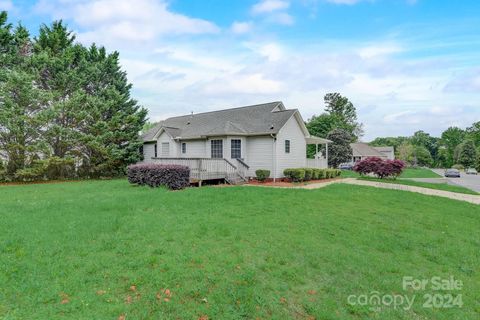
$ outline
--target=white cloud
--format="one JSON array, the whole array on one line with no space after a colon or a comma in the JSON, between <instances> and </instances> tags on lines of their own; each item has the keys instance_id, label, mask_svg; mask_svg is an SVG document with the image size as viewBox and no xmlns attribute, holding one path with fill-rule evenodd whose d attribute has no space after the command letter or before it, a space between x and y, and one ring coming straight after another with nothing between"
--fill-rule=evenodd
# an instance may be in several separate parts
<instances>
[{"instance_id":1,"label":"white cloud","mask_svg":"<svg viewBox=\"0 0 480 320\"><path fill-rule=\"evenodd\" d=\"M6 11L13 10L14 8L13 2L10 0L0 0L0 10L4 10Z\"/></svg>"},{"instance_id":2,"label":"white cloud","mask_svg":"<svg viewBox=\"0 0 480 320\"><path fill-rule=\"evenodd\" d=\"M372 58L380 56L390 55L396 53L402 52L404 50L397 44L385 44L377 45L379 44L375 45L371 45L363 47L358 50L359 55L363 58Z\"/></svg>"},{"instance_id":3,"label":"white cloud","mask_svg":"<svg viewBox=\"0 0 480 320\"><path fill-rule=\"evenodd\" d=\"M280 92L282 88L282 83L277 80L267 79L262 73L258 73L254 74L249 74L245 75L241 74L233 74L228 77L217 79L201 87L203 92L203 93L208 95L241 94L266 94L268 95L281 93Z\"/></svg>"},{"instance_id":4,"label":"white cloud","mask_svg":"<svg viewBox=\"0 0 480 320\"><path fill-rule=\"evenodd\" d=\"M289 8L290 4L288 1L282 0L262 0L254 5L253 4L252 10L251 10L253 14L269 13L275 11L284 10Z\"/></svg>"},{"instance_id":5,"label":"white cloud","mask_svg":"<svg viewBox=\"0 0 480 320\"><path fill-rule=\"evenodd\" d=\"M160 36L175 34L194 34L217 33L221 30L214 24L205 20L193 18L170 11L165 1L145 0L89 0L85 1L57 0L52 1L40 0L36 6L36 10L40 12L50 14L55 18L72 19L81 30L89 30L84 32L80 31L78 39L86 41L95 41L103 43L118 43L122 41L150 41Z\"/></svg>"},{"instance_id":6,"label":"white cloud","mask_svg":"<svg viewBox=\"0 0 480 320\"><path fill-rule=\"evenodd\" d=\"M269 16L266 20L269 22L278 24L283 25L289 26L294 24L294 18L290 14L283 12L279 12L281 13L276 13Z\"/></svg>"},{"instance_id":7,"label":"white cloud","mask_svg":"<svg viewBox=\"0 0 480 320\"><path fill-rule=\"evenodd\" d=\"M231 31L236 34L242 34L249 33L253 28L253 23L251 22L234 22L231 27Z\"/></svg>"},{"instance_id":8,"label":"white cloud","mask_svg":"<svg viewBox=\"0 0 480 320\"><path fill-rule=\"evenodd\" d=\"M337 4L341 4L352 5L360 2L364 0L327 0L327 2Z\"/></svg>"}]
</instances>

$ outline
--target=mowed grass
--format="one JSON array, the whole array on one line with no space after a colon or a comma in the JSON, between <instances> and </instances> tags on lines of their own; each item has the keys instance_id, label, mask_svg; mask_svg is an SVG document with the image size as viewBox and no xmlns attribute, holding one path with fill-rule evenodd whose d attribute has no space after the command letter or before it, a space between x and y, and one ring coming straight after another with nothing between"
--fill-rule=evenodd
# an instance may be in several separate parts
<instances>
[{"instance_id":1,"label":"mowed grass","mask_svg":"<svg viewBox=\"0 0 480 320\"><path fill-rule=\"evenodd\" d=\"M406 168L399 177L402 178L440 178L441 176L429 169L425 168Z\"/></svg>"},{"instance_id":2,"label":"mowed grass","mask_svg":"<svg viewBox=\"0 0 480 320\"><path fill-rule=\"evenodd\" d=\"M464 187L455 185L451 185L445 182L437 183L420 182L412 180L400 179L382 179L370 177L362 177L358 180L363 180L370 181L386 183L406 185L421 187L426 188L453 192L474 195L478 195L479 193Z\"/></svg>"},{"instance_id":3,"label":"mowed grass","mask_svg":"<svg viewBox=\"0 0 480 320\"><path fill-rule=\"evenodd\" d=\"M176 192L131 186L124 180L0 187L0 319L167 319L472 319L477 319L480 311L479 269L480 261L480 207L472 204L405 192L339 184L316 190L282 189L256 187L196 188ZM401 290L404 275L426 280L436 275L445 278L452 276L464 283L462 291L441 291L436 293L462 294L463 308L422 308L424 293L435 293L429 289L419 292ZM347 296L368 294L374 290L382 294L417 295L411 311L386 305L375 311L368 306L349 305Z\"/></svg>"}]
</instances>

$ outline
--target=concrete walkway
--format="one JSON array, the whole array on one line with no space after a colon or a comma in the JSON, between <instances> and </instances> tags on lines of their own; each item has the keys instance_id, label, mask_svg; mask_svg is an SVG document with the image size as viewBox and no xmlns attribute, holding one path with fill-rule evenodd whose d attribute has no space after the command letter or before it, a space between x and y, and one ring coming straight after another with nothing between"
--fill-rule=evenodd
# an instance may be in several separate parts
<instances>
[{"instance_id":1,"label":"concrete walkway","mask_svg":"<svg viewBox=\"0 0 480 320\"><path fill-rule=\"evenodd\" d=\"M456 200L464 201L475 204L480 205L480 196L474 195L464 194L446 191L413 186L403 185L398 184L377 182L352 179L345 179L338 182L343 183L357 185L374 187L378 188L407 191L419 193L427 195L444 197Z\"/></svg>"},{"instance_id":2,"label":"concrete walkway","mask_svg":"<svg viewBox=\"0 0 480 320\"><path fill-rule=\"evenodd\" d=\"M295 189L317 189L321 188L337 183L342 183L354 185L366 186L387 189L414 192L426 195L443 197L456 200L463 201L475 204L480 205L480 196L464 194L446 191L413 186L403 185L390 183L386 183L370 181L358 180L354 178L348 178L344 179L338 180L321 183L315 183L299 186L293 187L271 186L264 186L267 187Z\"/></svg>"}]
</instances>

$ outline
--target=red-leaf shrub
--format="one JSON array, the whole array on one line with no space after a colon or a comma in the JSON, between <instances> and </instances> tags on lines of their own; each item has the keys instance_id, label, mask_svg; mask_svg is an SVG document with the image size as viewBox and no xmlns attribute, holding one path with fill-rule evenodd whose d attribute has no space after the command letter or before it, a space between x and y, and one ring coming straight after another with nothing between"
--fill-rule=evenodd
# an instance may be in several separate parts
<instances>
[{"instance_id":1,"label":"red-leaf shrub","mask_svg":"<svg viewBox=\"0 0 480 320\"><path fill-rule=\"evenodd\" d=\"M190 170L188 166L172 165L165 165L150 163L143 163L129 166L127 172L128 181L133 184L146 185L153 187L165 186L170 189L177 190L186 188L190 182Z\"/></svg>"},{"instance_id":2,"label":"red-leaf shrub","mask_svg":"<svg viewBox=\"0 0 480 320\"><path fill-rule=\"evenodd\" d=\"M375 174L378 178L395 177L399 176L402 172L405 165L402 161L398 160L384 160L380 158L376 157L370 157L356 163L353 169L354 171L359 173L362 175L367 175L371 173Z\"/></svg>"}]
</instances>

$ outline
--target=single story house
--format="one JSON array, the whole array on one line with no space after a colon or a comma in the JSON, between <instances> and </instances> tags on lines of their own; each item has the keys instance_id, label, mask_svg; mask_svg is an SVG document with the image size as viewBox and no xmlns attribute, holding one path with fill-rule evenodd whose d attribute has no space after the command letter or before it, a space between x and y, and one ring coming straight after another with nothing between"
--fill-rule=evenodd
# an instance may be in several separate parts
<instances>
[{"instance_id":1,"label":"single story house","mask_svg":"<svg viewBox=\"0 0 480 320\"><path fill-rule=\"evenodd\" d=\"M262 104L181 116L169 118L156 124L154 128L142 135L144 161L166 164L178 164L190 166L192 180L224 179L232 184L255 176L256 169L271 170L270 178L283 178L283 171L287 168L308 167L327 168L328 148L329 140L310 135L300 114L297 109L286 109L281 101ZM320 156L315 159L306 159L306 149L308 144L316 145L317 149L325 147L324 156Z\"/></svg>"},{"instance_id":2,"label":"single story house","mask_svg":"<svg viewBox=\"0 0 480 320\"><path fill-rule=\"evenodd\" d=\"M357 142L359 143L354 143L350 144L351 148L352 148L353 154L351 163L355 163L359 161L363 160L369 157L376 157L384 159L389 159L394 160L394 154L393 147L373 147L365 143Z\"/></svg>"}]
</instances>

